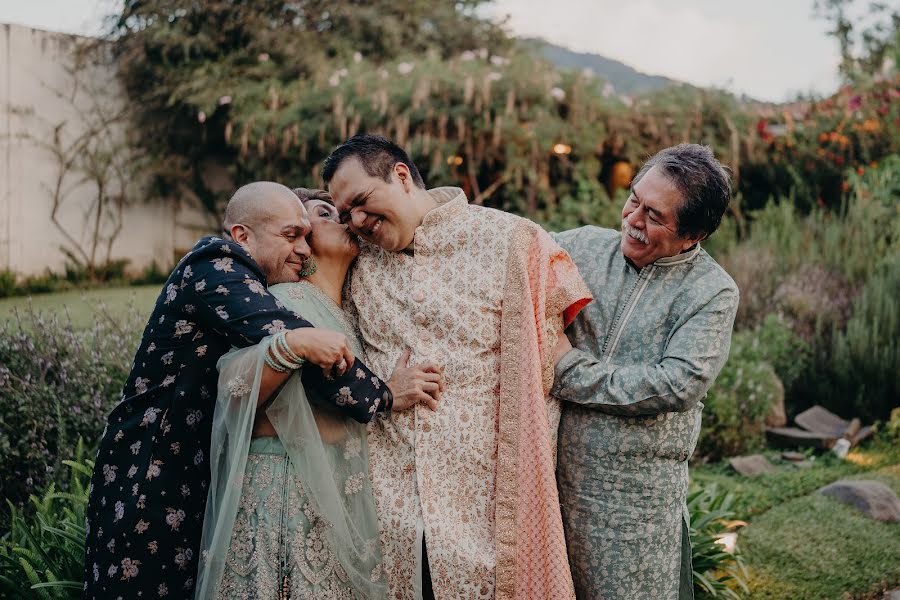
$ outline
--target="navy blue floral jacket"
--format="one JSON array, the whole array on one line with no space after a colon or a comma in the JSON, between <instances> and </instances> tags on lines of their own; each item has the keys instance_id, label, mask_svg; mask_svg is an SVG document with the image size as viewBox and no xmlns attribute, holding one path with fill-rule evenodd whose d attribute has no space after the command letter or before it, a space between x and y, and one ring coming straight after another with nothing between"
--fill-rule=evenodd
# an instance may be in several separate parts
<instances>
[{"instance_id":1,"label":"navy blue floral jacket","mask_svg":"<svg viewBox=\"0 0 900 600\"><path fill-rule=\"evenodd\" d=\"M166 282L147 324L120 402L109 415L96 460L86 521L85 598L192 598L209 478L210 439L218 376L216 361L232 347L248 347L281 330L312 326L300 316L284 308L267 290L267 282L259 266L238 244L215 237L202 238L179 263ZM363 423L390 406L392 400L388 387L358 360L346 375L329 380L314 364L303 368L304 385L321 401L333 400L343 413ZM347 388L357 403L346 403Z\"/></svg>"}]
</instances>

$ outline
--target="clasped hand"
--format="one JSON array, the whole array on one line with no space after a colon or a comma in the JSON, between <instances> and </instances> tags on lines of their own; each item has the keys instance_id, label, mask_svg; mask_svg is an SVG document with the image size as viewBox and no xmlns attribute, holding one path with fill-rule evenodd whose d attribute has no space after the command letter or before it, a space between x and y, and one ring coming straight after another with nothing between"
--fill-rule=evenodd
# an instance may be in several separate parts
<instances>
[{"instance_id":1,"label":"clasped hand","mask_svg":"<svg viewBox=\"0 0 900 600\"><path fill-rule=\"evenodd\" d=\"M387 384L393 395L393 411L400 411L409 409L420 403L424 404L432 410L437 410L441 395L445 388L445 383L442 369L433 363L423 363L411 366L409 364L410 350L406 349L396 364L390 379Z\"/></svg>"},{"instance_id":2,"label":"clasped hand","mask_svg":"<svg viewBox=\"0 0 900 600\"><path fill-rule=\"evenodd\" d=\"M441 395L445 388L443 370L432 362L409 366L410 350L407 349L397 362L387 385L393 396L392 410L398 411L406 410L422 402L432 410L437 410ZM344 335L331 330L310 327L290 330L286 340L294 352L309 362L317 365L323 369L326 374L343 375L353 366L355 358Z\"/></svg>"}]
</instances>

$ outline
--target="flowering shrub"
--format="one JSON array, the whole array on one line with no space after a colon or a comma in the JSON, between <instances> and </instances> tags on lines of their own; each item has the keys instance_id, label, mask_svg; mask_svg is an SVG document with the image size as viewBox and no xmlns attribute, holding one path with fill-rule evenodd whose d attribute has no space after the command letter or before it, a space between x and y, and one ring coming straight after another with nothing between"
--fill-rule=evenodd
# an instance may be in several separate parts
<instances>
[{"instance_id":1,"label":"flowering shrub","mask_svg":"<svg viewBox=\"0 0 900 600\"><path fill-rule=\"evenodd\" d=\"M749 138L741 188L745 194L750 208L762 206L772 197L790 195L801 210L807 211L816 206L839 208L844 194L852 185L848 173L862 174L878 165L883 158L900 151L900 74L882 80L857 83L855 87L845 86L834 96L815 102L798 102L787 106L760 111L756 135Z\"/></svg>"},{"instance_id":2,"label":"flowering shrub","mask_svg":"<svg viewBox=\"0 0 900 600\"><path fill-rule=\"evenodd\" d=\"M134 310L126 317L118 321L101 311L93 327L78 331L58 315L47 316L29 311L0 326L0 471L3 475L0 485L0 495L19 505L33 491L52 479L62 460L79 438L83 437L91 447L99 440L107 414L119 399L142 323Z\"/></svg>"}]
</instances>

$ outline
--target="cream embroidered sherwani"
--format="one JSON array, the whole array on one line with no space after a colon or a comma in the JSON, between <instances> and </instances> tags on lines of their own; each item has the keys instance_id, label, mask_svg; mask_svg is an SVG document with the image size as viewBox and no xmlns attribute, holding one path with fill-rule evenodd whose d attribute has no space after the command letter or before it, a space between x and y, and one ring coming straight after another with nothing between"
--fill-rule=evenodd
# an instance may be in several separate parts
<instances>
[{"instance_id":1,"label":"cream embroidered sherwani","mask_svg":"<svg viewBox=\"0 0 900 600\"><path fill-rule=\"evenodd\" d=\"M524 231L546 248L547 243L558 251L549 262L560 263L574 275L551 278L564 283L549 294L547 318L537 336L542 344L562 330L564 311L577 304L576 313L589 295L567 255L538 227L520 217L469 204L459 188L440 188L430 191L440 205L428 213L416 231L411 252L391 252L365 244L352 275L349 290L372 369L387 377L405 349L412 349L410 364L430 361L442 366L447 384L438 412L421 406L373 422L369 429L370 461L390 598L413 599L420 588L422 535L426 540L431 577L437 599L523 597L521 590L564 590L540 593L544 597L566 598L572 583L566 563L561 524L558 532L551 513L549 533L540 525L530 534L537 538L558 536L560 553L556 565L524 587L515 578L529 579L528 559L516 561L518 536L527 539L529 532L512 531L524 521L514 505L519 501L498 501L498 494L513 498L516 464L504 458L519 452L520 445L546 447L545 462L551 463L559 412L558 402L547 402L553 364L537 410L550 425L529 441L530 432L511 432L501 406L501 387L508 389L510 366L504 368L505 383L501 385L503 360L512 353L501 350L504 295L510 288L508 270L516 263L513 248ZM535 486L542 494L549 486L558 512L552 470L547 479ZM547 553L540 541L532 542L531 555ZM498 562L503 563L502 576L497 576ZM548 364L533 366L546 372ZM550 305L560 307L550 316ZM518 460L519 468L530 459Z\"/></svg>"}]
</instances>

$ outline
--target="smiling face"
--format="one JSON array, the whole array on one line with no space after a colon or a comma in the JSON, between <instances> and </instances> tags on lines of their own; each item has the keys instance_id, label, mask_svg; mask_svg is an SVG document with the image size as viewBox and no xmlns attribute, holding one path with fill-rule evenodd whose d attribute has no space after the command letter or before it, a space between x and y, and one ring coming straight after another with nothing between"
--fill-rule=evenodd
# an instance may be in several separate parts
<instances>
[{"instance_id":1,"label":"smiling face","mask_svg":"<svg viewBox=\"0 0 900 600\"><path fill-rule=\"evenodd\" d=\"M359 249L357 238L349 229L347 225L339 223L337 209L332 205L322 200L312 199L303 203L310 217L311 231L307 238L313 255L317 260L332 257L340 259L353 259L358 255Z\"/></svg>"},{"instance_id":2,"label":"smiling face","mask_svg":"<svg viewBox=\"0 0 900 600\"><path fill-rule=\"evenodd\" d=\"M283 188L287 193L280 193L266 200L266 212L250 224L236 224L232 226L232 238L246 248L265 274L268 284L298 281L303 262L310 256L310 249L306 239L311 227L305 209L289 189Z\"/></svg>"},{"instance_id":3,"label":"smiling face","mask_svg":"<svg viewBox=\"0 0 900 600\"><path fill-rule=\"evenodd\" d=\"M352 157L342 161L329 182L329 189L342 223L347 223L351 231L367 241L390 251L401 251L412 244L416 228L421 224L421 216L413 209L412 194L416 188L407 165L397 162L392 169L389 181L369 175L357 158Z\"/></svg>"},{"instance_id":4,"label":"smiling face","mask_svg":"<svg viewBox=\"0 0 900 600\"><path fill-rule=\"evenodd\" d=\"M674 256L683 252L698 242L700 238L692 239L680 237L677 232L678 228L677 214L683 200L680 192L667 176L656 167L652 167L633 187L623 209L622 236L621 246L623 254L639 269L661 258Z\"/></svg>"}]
</instances>

